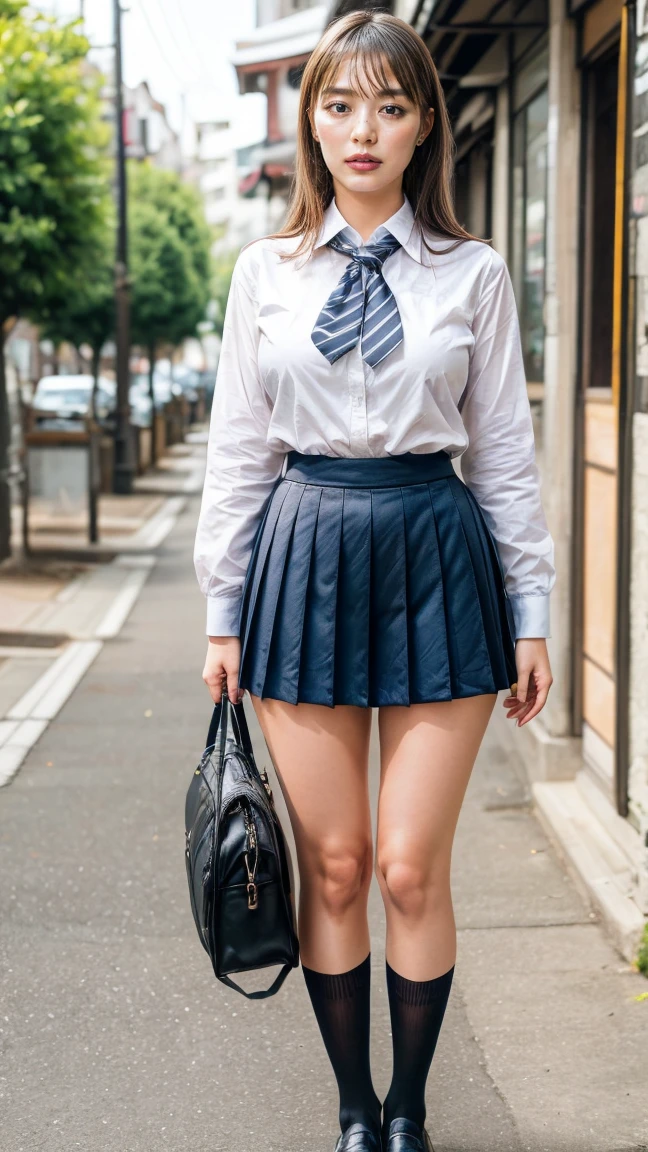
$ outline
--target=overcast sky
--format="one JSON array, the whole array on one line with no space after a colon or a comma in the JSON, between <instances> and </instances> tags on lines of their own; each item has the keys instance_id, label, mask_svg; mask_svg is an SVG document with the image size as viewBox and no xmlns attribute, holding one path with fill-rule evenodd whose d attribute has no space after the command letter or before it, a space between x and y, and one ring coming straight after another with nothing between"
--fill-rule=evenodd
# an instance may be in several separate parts
<instances>
[{"instance_id":1,"label":"overcast sky","mask_svg":"<svg viewBox=\"0 0 648 1152\"><path fill-rule=\"evenodd\" d=\"M183 93L187 119L228 119L234 114L237 92L236 75L228 60L235 39L254 27L255 0L122 0L124 80L130 87L146 79L154 97L165 104L172 126L178 131L182 123ZM112 0L42 0L40 7L61 17L78 15L83 2L86 34L94 45L108 45L113 41ZM112 66L109 52L96 52L93 59L104 68Z\"/></svg>"}]
</instances>

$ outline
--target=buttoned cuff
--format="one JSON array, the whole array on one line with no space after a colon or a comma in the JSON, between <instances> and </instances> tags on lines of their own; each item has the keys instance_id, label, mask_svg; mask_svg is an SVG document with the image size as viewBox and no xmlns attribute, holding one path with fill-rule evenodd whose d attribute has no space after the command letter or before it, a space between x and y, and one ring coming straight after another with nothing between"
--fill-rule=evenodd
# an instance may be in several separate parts
<instances>
[{"instance_id":1,"label":"buttoned cuff","mask_svg":"<svg viewBox=\"0 0 648 1152\"><path fill-rule=\"evenodd\" d=\"M227 599L222 597L207 596L207 624L206 631L208 636L239 636L239 621L241 597Z\"/></svg>"},{"instance_id":2,"label":"buttoned cuff","mask_svg":"<svg viewBox=\"0 0 648 1152\"><path fill-rule=\"evenodd\" d=\"M527 638L550 638L550 594L534 595L515 594L509 596L514 618L516 634L514 639Z\"/></svg>"}]
</instances>

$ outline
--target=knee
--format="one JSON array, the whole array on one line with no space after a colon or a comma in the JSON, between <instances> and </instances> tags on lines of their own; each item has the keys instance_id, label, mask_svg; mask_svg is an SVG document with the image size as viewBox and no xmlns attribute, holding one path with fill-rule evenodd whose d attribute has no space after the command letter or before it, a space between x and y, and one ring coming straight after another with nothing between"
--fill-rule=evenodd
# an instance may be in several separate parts
<instances>
[{"instance_id":1,"label":"knee","mask_svg":"<svg viewBox=\"0 0 648 1152\"><path fill-rule=\"evenodd\" d=\"M450 897L449 865L441 854L431 850L414 856L410 846L387 844L379 848L376 871L385 902L391 905L400 915L414 919L427 915Z\"/></svg>"},{"instance_id":2,"label":"knee","mask_svg":"<svg viewBox=\"0 0 648 1152\"><path fill-rule=\"evenodd\" d=\"M314 871L319 897L329 914L334 917L342 915L367 892L371 874L372 845L368 841L360 840L352 844L322 844L319 850Z\"/></svg>"}]
</instances>

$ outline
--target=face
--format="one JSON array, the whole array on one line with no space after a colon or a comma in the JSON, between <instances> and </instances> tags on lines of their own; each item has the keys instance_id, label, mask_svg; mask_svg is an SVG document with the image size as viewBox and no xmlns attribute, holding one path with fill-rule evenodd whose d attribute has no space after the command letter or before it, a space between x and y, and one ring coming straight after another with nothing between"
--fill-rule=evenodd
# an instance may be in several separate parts
<instances>
[{"instance_id":1,"label":"face","mask_svg":"<svg viewBox=\"0 0 648 1152\"><path fill-rule=\"evenodd\" d=\"M434 121L434 110L430 108L425 117L404 93L390 68L386 67L389 91L365 96L351 90L348 61L343 61L330 87L321 92L311 116L311 124L315 139L319 141L324 160L334 179L349 190L378 192L394 182L399 182L418 144L428 135ZM370 155L373 160L352 162L351 158L358 153ZM369 91L369 83L363 80L363 86Z\"/></svg>"}]
</instances>

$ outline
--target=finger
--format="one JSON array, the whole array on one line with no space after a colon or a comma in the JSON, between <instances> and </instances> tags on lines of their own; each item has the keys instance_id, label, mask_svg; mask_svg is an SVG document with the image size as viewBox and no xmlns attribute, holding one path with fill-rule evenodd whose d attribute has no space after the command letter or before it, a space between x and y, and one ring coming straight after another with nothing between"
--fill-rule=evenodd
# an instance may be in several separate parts
<instances>
[{"instance_id":1,"label":"finger","mask_svg":"<svg viewBox=\"0 0 648 1152\"><path fill-rule=\"evenodd\" d=\"M223 670L219 671L210 670L209 672L203 674L203 678L207 686L214 703L219 704L222 698L222 685L224 674Z\"/></svg>"},{"instance_id":2,"label":"finger","mask_svg":"<svg viewBox=\"0 0 648 1152\"><path fill-rule=\"evenodd\" d=\"M237 668L227 672L227 690L229 698L233 703L237 703L242 696L239 697L238 684L238 677L239 669Z\"/></svg>"},{"instance_id":3,"label":"finger","mask_svg":"<svg viewBox=\"0 0 648 1152\"><path fill-rule=\"evenodd\" d=\"M535 701L532 706L527 715L520 721L520 725L527 722L540 712L547 700L549 689L549 684L542 686L537 693Z\"/></svg>"},{"instance_id":4,"label":"finger","mask_svg":"<svg viewBox=\"0 0 648 1152\"><path fill-rule=\"evenodd\" d=\"M208 685L211 696L214 703L218 704L222 702L222 680L216 680Z\"/></svg>"},{"instance_id":5,"label":"finger","mask_svg":"<svg viewBox=\"0 0 648 1152\"><path fill-rule=\"evenodd\" d=\"M535 694L528 693L527 699L518 715L518 723L527 718L534 707L536 702L536 698Z\"/></svg>"},{"instance_id":6,"label":"finger","mask_svg":"<svg viewBox=\"0 0 648 1152\"><path fill-rule=\"evenodd\" d=\"M529 683L529 679L531 670L518 670L517 693L517 699L519 703L524 704L526 701Z\"/></svg>"},{"instance_id":7,"label":"finger","mask_svg":"<svg viewBox=\"0 0 648 1152\"><path fill-rule=\"evenodd\" d=\"M534 698L528 700L522 713L518 717L518 725L520 726L536 713L536 699Z\"/></svg>"}]
</instances>

